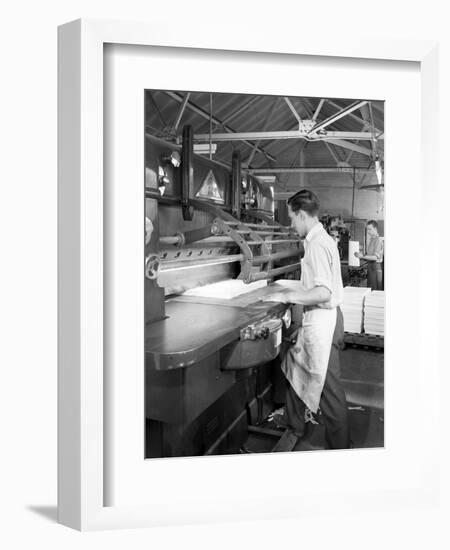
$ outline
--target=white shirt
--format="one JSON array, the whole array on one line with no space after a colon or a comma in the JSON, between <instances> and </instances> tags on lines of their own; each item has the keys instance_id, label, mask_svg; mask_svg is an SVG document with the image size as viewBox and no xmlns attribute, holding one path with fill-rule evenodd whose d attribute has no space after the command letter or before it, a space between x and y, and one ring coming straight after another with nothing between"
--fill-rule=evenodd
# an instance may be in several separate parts
<instances>
[{"instance_id":1,"label":"white shirt","mask_svg":"<svg viewBox=\"0 0 450 550\"><path fill-rule=\"evenodd\" d=\"M301 262L302 266L301 273L301 282L305 289L309 290L317 286L325 286L331 293L330 299L326 302L317 305L321 308L332 309L343 303L343 286L341 272L341 267L338 249L335 241L325 230L319 221L309 232L304 241L305 254Z\"/></svg>"}]
</instances>

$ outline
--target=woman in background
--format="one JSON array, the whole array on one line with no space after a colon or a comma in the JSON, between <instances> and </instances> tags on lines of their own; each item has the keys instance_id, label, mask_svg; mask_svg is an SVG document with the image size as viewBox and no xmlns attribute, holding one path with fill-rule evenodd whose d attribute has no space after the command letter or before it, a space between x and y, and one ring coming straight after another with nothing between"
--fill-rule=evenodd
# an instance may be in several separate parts
<instances>
[{"instance_id":1,"label":"woman in background","mask_svg":"<svg viewBox=\"0 0 450 550\"><path fill-rule=\"evenodd\" d=\"M367 261L367 286L374 290L382 290L383 286L382 275L383 249L383 241L378 234L378 223L374 220L367 221L367 233L369 238L365 255L358 252L354 252L356 257Z\"/></svg>"}]
</instances>

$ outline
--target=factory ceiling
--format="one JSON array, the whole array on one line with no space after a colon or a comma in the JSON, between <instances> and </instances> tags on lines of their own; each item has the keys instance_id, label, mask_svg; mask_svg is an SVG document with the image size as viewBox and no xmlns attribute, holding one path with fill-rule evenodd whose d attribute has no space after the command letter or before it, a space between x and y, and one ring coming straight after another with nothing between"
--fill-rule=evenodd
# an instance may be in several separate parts
<instances>
[{"instance_id":1,"label":"factory ceiling","mask_svg":"<svg viewBox=\"0 0 450 550\"><path fill-rule=\"evenodd\" d=\"M368 100L298 97L285 97L175 91L151 91L146 92L146 133L173 143L180 141L183 126L189 124L194 128L194 142L197 149L202 147L206 157L210 156L211 144L214 151L210 158L230 167L233 152L239 149L244 169L258 176L276 174L278 183L288 182L289 174L303 170L311 172L353 171L359 175L359 183L363 182L366 174L374 176L376 166L383 165L384 149L384 102ZM377 181L370 177L368 181Z\"/></svg>"}]
</instances>

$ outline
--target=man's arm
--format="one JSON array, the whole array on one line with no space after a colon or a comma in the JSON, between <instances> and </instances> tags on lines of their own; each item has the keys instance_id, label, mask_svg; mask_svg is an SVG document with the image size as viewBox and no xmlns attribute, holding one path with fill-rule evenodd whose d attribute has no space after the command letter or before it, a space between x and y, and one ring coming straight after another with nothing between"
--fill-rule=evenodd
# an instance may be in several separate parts
<instances>
[{"instance_id":1,"label":"man's arm","mask_svg":"<svg viewBox=\"0 0 450 550\"><path fill-rule=\"evenodd\" d=\"M311 243L309 251L309 258L308 260L313 271L313 280L314 288L306 289L300 285L295 288L290 288L286 291L282 293L276 293L276 295L268 296L268 300L305 305L307 306L316 305L326 302L331 299L332 283L333 276L330 263L329 252L322 246Z\"/></svg>"},{"instance_id":2,"label":"man's arm","mask_svg":"<svg viewBox=\"0 0 450 550\"><path fill-rule=\"evenodd\" d=\"M355 252L355 256L361 259L368 261L374 261L378 260L378 257L375 255L364 255L356 253Z\"/></svg>"},{"instance_id":3,"label":"man's arm","mask_svg":"<svg viewBox=\"0 0 450 550\"><path fill-rule=\"evenodd\" d=\"M282 292L276 292L264 298L264 301L271 301L304 305L308 306L315 305L328 301L331 297L331 293L329 289L324 286L317 286L308 290L304 289L286 290Z\"/></svg>"}]
</instances>

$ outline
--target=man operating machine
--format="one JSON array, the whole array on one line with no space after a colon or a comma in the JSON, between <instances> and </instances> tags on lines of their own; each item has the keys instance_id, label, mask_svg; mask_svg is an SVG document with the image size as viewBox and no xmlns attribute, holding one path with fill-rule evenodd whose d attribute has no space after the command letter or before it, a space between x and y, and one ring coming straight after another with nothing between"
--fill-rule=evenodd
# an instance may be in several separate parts
<instances>
[{"instance_id":1,"label":"man operating machine","mask_svg":"<svg viewBox=\"0 0 450 550\"><path fill-rule=\"evenodd\" d=\"M265 300L284 302L303 305L303 321L295 344L287 352L281 363L282 370L288 382L284 414L274 418L277 423L291 430L299 437L304 437L307 422L315 423L317 414L320 409L325 427L327 445L333 449L349 447L349 433L346 398L340 379L339 344L343 337L343 318L339 307L343 299L343 288L339 255L336 244L318 220L319 201L316 195L309 190L303 189L288 199L288 211L292 226L304 241L305 254L302 260L301 281L288 281L289 288L266 297ZM283 280L276 283L284 286Z\"/></svg>"}]
</instances>

